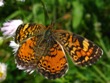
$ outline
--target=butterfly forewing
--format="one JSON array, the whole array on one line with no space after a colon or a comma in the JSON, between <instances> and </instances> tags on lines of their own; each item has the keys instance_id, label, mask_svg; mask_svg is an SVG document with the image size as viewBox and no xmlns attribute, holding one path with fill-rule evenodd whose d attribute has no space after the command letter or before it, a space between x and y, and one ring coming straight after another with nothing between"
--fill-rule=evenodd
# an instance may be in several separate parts
<instances>
[{"instance_id":1,"label":"butterfly forewing","mask_svg":"<svg viewBox=\"0 0 110 83\"><path fill-rule=\"evenodd\" d=\"M23 24L19 25L16 31L15 40L16 43L21 43L25 41L27 40L25 39L31 38L29 37L41 35L45 32L45 29L46 27L40 24L30 24L26 23L28 24Z\"/></svg>"},{"instance_id":2,"label":"butterfly forewing","mask_svg":"<svg viewBox=\"0 0 110 83\"><path fill-rule=\"evenodd\" d=\"M74 62L75 64L83 66L84 64L84 66L86 65L90 65L94 63L99 59L103 52L102 49L95 44L89 40L83 37L76 34L67 32L68 31L61 30L57 30L55 31L54 32L54 36L57 41L60 42L60 43L68 54L69 54L71 58Z\"/></svg>"}]
</instances>

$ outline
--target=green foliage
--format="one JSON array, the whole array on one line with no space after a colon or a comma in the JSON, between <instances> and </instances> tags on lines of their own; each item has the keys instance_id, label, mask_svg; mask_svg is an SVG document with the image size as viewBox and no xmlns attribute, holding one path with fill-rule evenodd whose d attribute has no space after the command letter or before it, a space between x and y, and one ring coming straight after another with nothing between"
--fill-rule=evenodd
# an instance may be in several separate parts
<instances>
[{"instance_id":1,"label":"green foliage","mask_svg":"<svg viewBox=\"0 0 110 83\"><path fill-rule=\"evenodd\" d=\"M21 19L26 23L38 23L46 25L49 25L52 21L56 23L56 25L55 25L57 29L64 29L83 36L91 40L97 44L104 50L104 54L103 55L98 62L91 66L85 67L78 67L73 64L70 59L68 59L69 65L70 67L68 73L63 77L59 79L53 80L48 80L39 74L35 72L31 75L17 69L16 66L15 62L14 55L11 48L9 47L9 43L10 39L6 39L2 40L0 38L0 62L3 62L8 64L7 77L5 81L2 83L45 83L94 83L106 83L110 82L110 29L110 0L41 0L44 1L38 0L25 0L25 2L21 2L16 0L5 0L5 3L3 7L0 7L0 24L2 28L3 21L4 22L14 19ZM44 3L45 7L44 9L43 5ZM2 34L0 31L0 35L2 36Z\"/></svg>"}]
</instances>

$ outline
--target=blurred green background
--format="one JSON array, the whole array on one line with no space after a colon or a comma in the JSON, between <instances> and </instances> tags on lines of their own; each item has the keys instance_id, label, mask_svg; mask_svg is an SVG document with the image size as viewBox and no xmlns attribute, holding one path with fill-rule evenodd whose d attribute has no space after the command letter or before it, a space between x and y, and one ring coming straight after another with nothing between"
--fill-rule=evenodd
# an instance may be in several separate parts
<instances>
[{"instance_id":1,"label":"blurred green background","mask_svg":"<svg viewBox=\"0 0 110 83\"><path fill-rule=\"evenodd\" d=\"M16 19L21 19L26 23L37 23L45 25L49 25L52 21L56 23L56 28L60 29L64 29L83 36L89 39L98 45L103 49L104 53L102 57L94 65L86 67L76 67L68 57L69 66L69 70L65 76L61 78L54 80L48 80L46 79L38 73L34 72L34 73L30 75L23 71L17 69L16 66L15 62L14 55L11 48L9 46L10 39L8 39L0 40L0 62L4 62L8 65L7 70L7 77L5 81L2 82L5 83L110 83L110 0L43 0L43 2L40 1L42 0L25 0L25 2L20 1L16 0L5 0L4 6L0 8L0 27L1 25L1 28L3 23L9 20ZM0 31L0 36L2 36L2 34ZM44 9L43 5L44 3L45 7ZM47 15L48 12L48 17Z\"/></svg>"}]
</instances>

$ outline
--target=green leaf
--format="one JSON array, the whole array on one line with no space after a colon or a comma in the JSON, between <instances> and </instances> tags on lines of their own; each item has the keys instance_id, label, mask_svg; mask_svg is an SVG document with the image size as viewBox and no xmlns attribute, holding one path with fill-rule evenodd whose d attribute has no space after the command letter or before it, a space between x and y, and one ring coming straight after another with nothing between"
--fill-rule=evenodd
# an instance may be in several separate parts
<instances>
[{"instance_id":1,"label":"green leaf","mask_svg":"<svg viewBox=\"0 0 110 83\"><path fill-rule=\"evenodd\" d=\"M72 17L73 22L72 25L74 29L76 29L80 23L82 19L83 15L83 6L79 1L75 1L71 4L73 5L73 9L72 13L73 19Z\"/></svg>"}]
</instances>

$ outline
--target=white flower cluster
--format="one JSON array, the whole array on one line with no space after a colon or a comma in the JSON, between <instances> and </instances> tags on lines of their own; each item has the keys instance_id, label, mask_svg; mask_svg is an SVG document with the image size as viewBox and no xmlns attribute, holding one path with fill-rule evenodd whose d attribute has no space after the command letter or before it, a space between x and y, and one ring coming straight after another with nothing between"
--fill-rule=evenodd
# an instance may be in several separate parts
<instances>
[{"instance_id":1,"label":"white flower cluster","mask_svg":"<svg viewBox=\"0 0 110 83\"><path fill-rule=\"evenodd\" d=\"M10 21L9 21L3 24L3 27L1 27L1 31L3 32L3 36L7 38L14 37L17 29L19 25L20 25L24 22L21 20L12 20ZM13 48L14 53L16 53L17 49L18 51L19 45L20 44L16 44L15 41L11 41L9 46ZM0 77L2 74L3 73L0 73Z\"/></svg>"}]
</instances>

